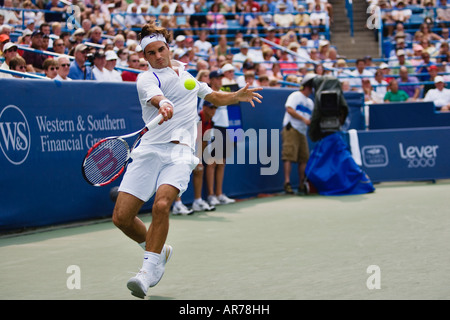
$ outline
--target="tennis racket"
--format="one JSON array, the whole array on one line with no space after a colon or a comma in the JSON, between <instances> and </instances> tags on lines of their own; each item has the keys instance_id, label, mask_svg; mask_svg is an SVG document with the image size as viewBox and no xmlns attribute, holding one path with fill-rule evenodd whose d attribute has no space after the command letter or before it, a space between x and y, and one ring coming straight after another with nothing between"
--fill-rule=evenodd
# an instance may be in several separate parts
<instances>
[{"instance_id":1,"label":"tennis racket","mask_svg":"<svg viewBox=\"0 0 450 320\"><path fill-rule=\"evenodd\" d=\"M151 121L142 129L133 133L125 135L104 138L93 145L88 151L82 163L82 174L85 180L91 185L100 187L109 184L118 178L124 171L128 163L129 163L131 151L139 144L140 140L144 134L158 125L162 118L160 113L156 118ZM137 138L133 144L131 150L128 144L124 139L130 138L137 135Z\"/></svg>"}]
</instances>

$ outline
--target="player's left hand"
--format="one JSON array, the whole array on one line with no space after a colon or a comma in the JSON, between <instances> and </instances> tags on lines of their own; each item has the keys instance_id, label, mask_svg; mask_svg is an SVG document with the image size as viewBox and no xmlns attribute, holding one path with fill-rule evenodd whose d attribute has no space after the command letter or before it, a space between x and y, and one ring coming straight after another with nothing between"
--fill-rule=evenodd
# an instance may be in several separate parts
<instances>
[{"instance_id":1,"label":"player's left hand","mask_svg":"<svg viewBox=\"0 0 450 320\"><path fill-rule=\"evenodd\" d=\"M255 107L254 102L255 101L259 103L261 103L262 95L261 95L255 91L260 91L264 88L260 87L252 88L249 88L249 83L247 83L245 87L242 88L236 92L236 96L239 101L245 102L249 102L252 106L253 107Z\"/></svg>"}]
</instances>

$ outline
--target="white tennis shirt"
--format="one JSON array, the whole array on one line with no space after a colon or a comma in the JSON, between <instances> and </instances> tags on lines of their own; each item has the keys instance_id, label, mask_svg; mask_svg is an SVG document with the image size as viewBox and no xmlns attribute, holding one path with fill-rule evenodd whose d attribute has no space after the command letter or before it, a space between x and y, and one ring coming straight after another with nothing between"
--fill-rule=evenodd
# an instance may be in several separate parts
<instances>
[{"instance_id":1,"label":"white tennis shirt","mask_svg":"<svg viewBox=\"0 0 450 320\"><path fill-rule=\"evenodd\" d=\"M158 126L144 135L141 140L140 148L145 145L167 143L171 141L178 141L189 146L195 151L195 145L197 133L197 122L198 118L197 107L197 97L203 98L212 92L212 89L205 83L197 81L190 73L186 71L182 62L172 60L172 66L178 69L178 74L172 68L154 69L150 67L148 70L140 74L137 79L137 90L142 109L142 115L143 119L146 124L158 115L158 109L149 102L154 96L163 95L173 103L174 107L173 117L169 120ZM185 79L195 79L196 85L194 89L188 91L184 86Z\"/></svg>"},{"instance_id":2,"label":"white tennis shirt","mask_svg":"<svg viewBox=\"0 0 450 320\"><path fill-rule=\"evenodd\" d=\"M296 112L302 116L307 119L311 118L314 107L314 102L309 98L305 96L301 91L295 91L289 95L286 101L285 106L286 108L289 107L293 108ZM285 126L289 123L291 123L292 127L306 136L308 127L304 121L292 117L286 110L283 120L283 126Z\"/></svg>"}]
</instances>

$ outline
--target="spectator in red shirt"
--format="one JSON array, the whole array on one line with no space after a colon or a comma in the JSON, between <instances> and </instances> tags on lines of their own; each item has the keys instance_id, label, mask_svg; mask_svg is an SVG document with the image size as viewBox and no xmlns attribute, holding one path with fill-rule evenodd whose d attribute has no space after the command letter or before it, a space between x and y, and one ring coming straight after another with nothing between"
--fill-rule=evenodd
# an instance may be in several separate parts
<instances>
[{"instance_id":1,"label":"spectator in red shirt","mask_svg":"<svg viewBox=\"0 0 450 320\"><path fill-rule=\"evenodd\" d=\"M137 69L139 69L139 55L136 53L131 53L128 57L128 68ZM135 82L139 73L125 70L122 73L122 77L123 81L126 81Z\"/></svg>"},{"instance_id":2,"label":"spectator in red shirt","mask_svg":"<svg viewBox=\"0 0 450 320\"><path fill-rule=\"evenodd\" d=\"M267 34L265 39L270 41L278 45L280 44L280 38L277 37L277 31L274 26L270 26L265 30L267 30ZM271 47L273 48L272 45Z\"/></svg>"}]
</instances>

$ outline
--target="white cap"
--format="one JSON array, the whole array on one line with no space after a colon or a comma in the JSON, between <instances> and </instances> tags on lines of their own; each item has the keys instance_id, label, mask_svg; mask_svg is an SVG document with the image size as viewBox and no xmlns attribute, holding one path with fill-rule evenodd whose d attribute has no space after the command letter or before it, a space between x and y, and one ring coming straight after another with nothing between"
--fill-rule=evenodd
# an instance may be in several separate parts
<instances>
[{"instance_id":1,"label":"white cap","mask_svg":"<svg viewBox=\"0 0 450 320\"><path fill-rule=\"evenodd\" d=\"M84 29L83 28L79 28L72 34L75 35L84 35L86 33Z\"/></svg>"},{"instance_id":2,"label":"white cap","mask_svg":"<svg viewBox=\"0 0 450 320\"><path fill-rule=\"evenodd\" d=\"M314 73L309 72L311 73L307 73L301 81L300 84L302 86L309 82L309 81L313 79L318 75Z\"/></svg>"},{"instance_id":3,"label":"white cap","mask_svg":"<svg viewBox=\"0 0 450 320\"><path fill-rule=\"evenodd\" d=\"M319 41L319 46L321 47L327 45L329 45L329 41L324 39Z\"/></svg>"},{"instance_id":4,"label":"white cap","mask_svg":"<svg viewBox=\"0 0 450 320\"><path fill-rule=\"evenodd\" d=\"M107 61L114 60L118 60L118 57L115 51L111 50L109 50L105 52L106 59Z\"/></svg>"},{"instance_id":5,"label":"white cap","mask_svg":"<svg viewBox=\"0 0 450 320\"><path fill-rule=\"evenodd\" d=\"M434 82L435 84L441 82L445 83L444 78L441 76L437 76L434 78Z\"/></svg>"},{"instance_id":6,"label":"white cap","mask_svg":"<svg viewBox=\"0 0 450 320\"><path fill-rule=\"evenodd\" d=\"M177 39L175 40L180 42L185 40L187 38L183 35L179 35L175 38Z\"/></svg>"},{"instance_id":7,"label":"white cap","mask_svg":"<svg viewBox=\"0 0 450 320\"><path fill-rule=\"evenodd\" d=\"M234 71L236 69L232 66L234 65L232 65L228 63L229 64L225 64L221 69L222 72L224 72L232 70Z\"/></svg>"},{"instance_id":8,"label":"white cap","mask_svg":"<svg viewBox=\"0 0 450 320\"><path fill-rule=\"evenodd\" d=\"M173 54L174 58L180 58L187 54L188 52L189 51L181 48L177 48L177 50L176 48Z\"/></svg>"},{"instance_id":9,"label":"white cap","mask_svg":"<svg viewBox=\"0 0 450 320\"><path fill-rule=\"evenodd\" d=\"M3 49L3 53L4 52L14 47L18 48L17 44L16 44L12 42L8 42L4 45Z\"/></svg>"},{"instance_id":10,"label":"white cap","mask_svg":"<svg viewBox=\"0 0 450 320\"><path fill-rule=\"evenodd\" d=\"M23 29L22 36L32 35L30 34L34 33L29 29L25 29L24 31Z\"/></svg>"}]
</instances>

